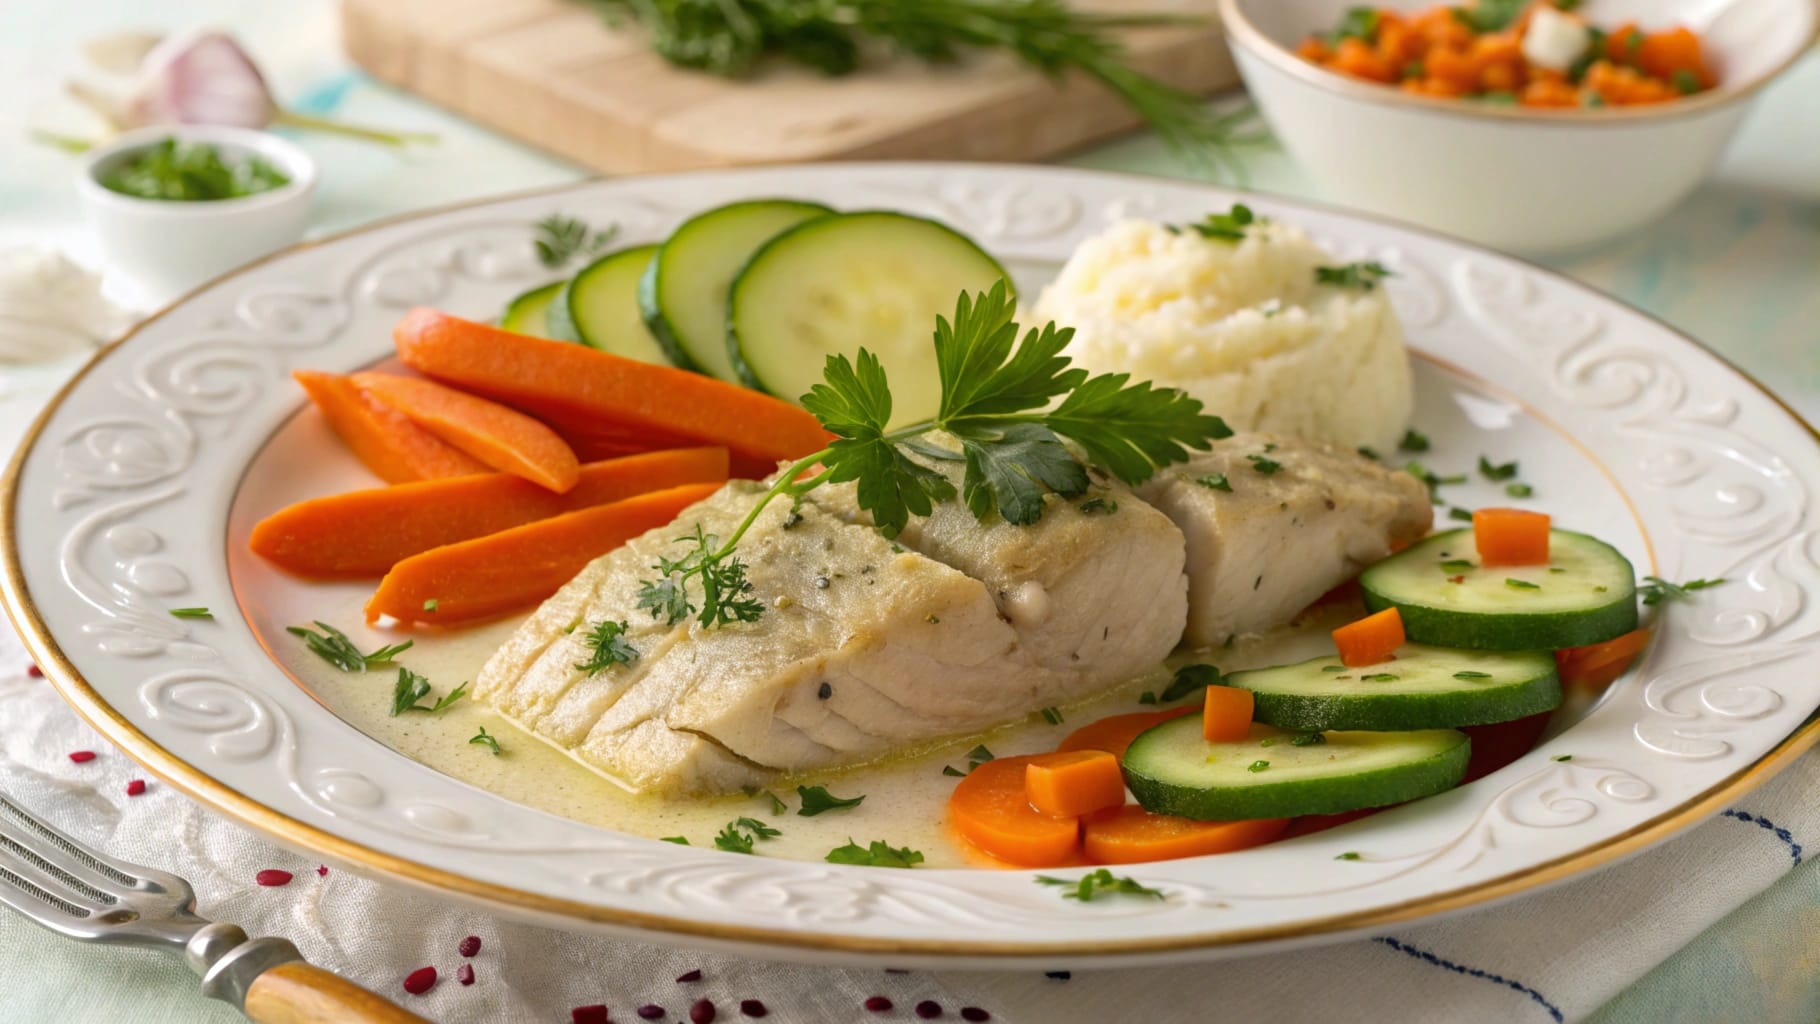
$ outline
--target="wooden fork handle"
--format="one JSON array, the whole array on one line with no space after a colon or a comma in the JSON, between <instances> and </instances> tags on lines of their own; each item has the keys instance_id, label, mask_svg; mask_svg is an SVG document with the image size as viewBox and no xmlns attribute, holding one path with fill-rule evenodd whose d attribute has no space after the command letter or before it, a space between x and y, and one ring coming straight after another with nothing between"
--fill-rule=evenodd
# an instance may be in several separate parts
<instances>
[{"instance_id":1,"label":"wooden fork handle","mask_svg":"<svg viewBox=\"0 0 1820 1024\"><path fill-rule=\"evenodd\" d=\"M247 992L244 1004L245 1015L256 1024L430 1024L426 1020L332 973L302 961L293 961L270 968L256 978Z\"/></svg>"}]
</instances>

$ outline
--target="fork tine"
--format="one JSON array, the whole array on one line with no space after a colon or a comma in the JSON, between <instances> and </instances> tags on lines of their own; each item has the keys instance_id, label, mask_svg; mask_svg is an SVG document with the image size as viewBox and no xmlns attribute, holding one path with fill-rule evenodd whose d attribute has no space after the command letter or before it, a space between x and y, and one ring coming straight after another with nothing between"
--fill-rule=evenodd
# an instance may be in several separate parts
<instances>
[{"instance_id":1,"label":"fork tine","mask_svg":"<svg viewBox=\"0 0 1820 1024\"><path fill-rule=\"evenodd\" d=\"M35 919L46 926L57 928L59 919L67 919L72 926L93 916L97 912L92 908L71 902L16 872L8 864L0 863L0 902Z\"/></svg>"},{"instance_id":2,"label":"fork tine","mask_svg":"<svg viewBox=\"0 0 1820 1024\"><path fill-rule=\"evenodd\" d=\"M28 879L38 885L49 883L52 893L91 905L109 905L134 896L150 896L177 906L188 907L193 901L193 891L182 878L110 858L91 849L0 795L0 854L18 870L20 861L36 870Z\"/></svg>"}]
</instances>

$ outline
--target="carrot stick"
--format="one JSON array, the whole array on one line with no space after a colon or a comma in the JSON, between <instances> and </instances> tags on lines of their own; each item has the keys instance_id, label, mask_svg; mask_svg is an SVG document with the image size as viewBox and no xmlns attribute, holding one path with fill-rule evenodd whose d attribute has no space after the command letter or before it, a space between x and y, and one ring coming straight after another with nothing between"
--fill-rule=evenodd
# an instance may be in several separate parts
<instances>
[{"instance_id":1,"label":"carrot stick","mask_svg":"<svg viewBox=\"0 0 1820 1024\"><path fill-rule=\"evenodd\" d=\"M431 377L495 399L538 417L569 439L584 457L595 458L598 444L618 455L638 443L650 448L709 444L728 447L735 475L763 476L773 471L778 461L796 459L825 447L828 437L813 416L787 402L690 372L638 362L582 346L522 336L420 307L407 314L393 332L403 362Z\"/></svg>"},{"instance_id":2,"label":"carrot stick","mask_svg":"<svg viewBox=\"0 0 1820 1024\"><path fill-rule=\"evenodd\" d=\"M1020 867L1050 867L1067 863L1078 852L1080 825L1077 818L1053 818L1034 809L1027 798L1025 784L1027 765L1067 754L1005 757L979 765L956 786L948 805L948 820L958 833L986 854Z\"/></svg>"},{"instance_id":3,"label":"carrot stick","mask_svg":"<svg viewBox=\"0 0 1820 1024\"><path fill-rule=\"evenodd\" d=\"M475 539L435 548L401 561L388 572L365 607L369 622L386 615L404 622L449 624L491 618L534 605L550 596L590 562L635 537L672 521L682 510L718 490L716 483L686 485L563 514Z\"/></svg>"},{"instance_id":4,"label":"carrot stick","mask_svg":"<svg viewBox=\"0 0 1820 1024\"><path fill-rule=\"evenodd\" d=\"M1362 667L1390 660L1405 641L1405 632L1398 608L1391 607L1335 629L1332 636L1343 664L1349 667Z\"/></svg>"},{"instance_id":5,"label":"carrot stick","mask_svg":"<svg viewBox=\"0 0 1820 1024\"><path fill-rule=\"evenodd\" d=\"M306 500L278 511L254 526L249 543L251 550L290 573L313 579L381 577L400 561L436 547L469 540L568 512L690 483L720 483L727 478L727 455L722 448L693 448L636 455L581 465L576 486L561 496L512 474L488 473L363 490Z\"/></svg>"},{"instance_id":6,"label":"carrot stick","mask_svg":"<svg viewBox=\"0 0 1820 1024\"><path fill-rule=\"evenodd\" d=\"M1207 687L1203 713L1203 734L1205 739L1214 742L1235 742L1245 740L1249 735L1254 709L1254 696L1251 691L1235 687L1215 685Z\"/></svg>"},{"instance_id":7,"label":"carrot stick","mask_svg":"<svg viewBox=\"0 0 1820 1024\"><path fill-rule=\"evenodd\" d=\"M1058 752L1089 750L1105 751L1121 758L1138 735L1165 721L1191 714L1201 713L1202 709L1191 705L1165 711L1124 714L1101 719L1075 730L1057 746Z\"/></svg>"},{"instance_id":8,"label":"carrot stick","mask_svg":"<svg viewBox=\"0 0 1820 1024\"><path fill-rule=\"evenodd\" d=\"M1290 819L1265 819L1224 822L1207 822L1151 813L1134 804L1091 815L1082 823L1085 852L1091 861L1102 864L1126 864L1222 853L1259 845L1275 840L1287 826Z\"/></svg>"},{"instance_id":9,"label":"carrot stick","mask_svg":"<svg viewBox=\"0 0 1820 1024\"><path fill-rule=\"evenodd\" d=\"M397 375L367 372L354 375L353 381L365 392L392 407L444 441L494 469L517 475L562 494L575 485L579 467L575 453L553 430L528 416L499 404L430 381Z\"/></svg>"},{"instance_id":10,"label":"carrot stick","mask_svg":"<svg viewBox=\"0 0 1820 1024\"><path fill-rule=\"evenodd\" d=\"M364 394L348 377L319 371L297 370L292 373L334 431L361 462L382 479L392 484L486 472L487 467L421 428L399 412Z\"/></svg>"},{"instance_id":11,"label":"carrot stick","mask_svg":"<svg viewBox=\"0 0 1820 1024\"><path fill-rule=\"evenodd\" d=\"M1103 751L1082 750L1053 755L1026 766L1025 783L1026 797L1033 808L1052 817L1072 818L1124 804L1126 795L1119 757Z\"/></svg>"},{"instance_id":12,"label":"carrot stick","mask_svg":"<svg viewBox=\"0 0 1820 1024\"><path fill-rule=\"evenodd\" d=\"M1652 632L1647 628L1641 628L1611 640L1589 646L1559 650L1555 654L1562 683L1568 685L1605 686L1623 674L1647 646Z\"/></svg>"},{"instance_id":13,"label":"carrot stick","mask_svg":"<svg viewBox=\"0 0 1820 1024\"><path fill-rule=\"evenodd\" d=\"M1544 513L1512 508L1482 508L1473 513L1472 528L1477 549L1484 566L1513 566L1545 564L1549 561L1550 517Z\"/></svg>"}]
</instances>

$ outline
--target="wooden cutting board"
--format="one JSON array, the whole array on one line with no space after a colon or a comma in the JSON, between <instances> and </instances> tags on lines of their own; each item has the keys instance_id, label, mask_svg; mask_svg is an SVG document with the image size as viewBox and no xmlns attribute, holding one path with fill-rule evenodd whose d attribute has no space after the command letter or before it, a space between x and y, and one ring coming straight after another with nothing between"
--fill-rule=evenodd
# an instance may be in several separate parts
<instances>
[{"instance_id":1,"label":"wooden cutting board","mask_svg":"<svg viewBox=\"0 0 1820 1024\"><path fill-rule=\"evenodd\" d=\"M604 172L629 173L762 163L864 159L1031 160L1050 157L1135 128L1141 122L1108 91L1079 75L1052 82L1003 55L980 55L946 68L898 58L838 79L790 66L767 67L751 79L733 81L670 66L648 49L638 28L608 28L597 11L576 0L342 0L344 42L351 57L374 75L507 134ZM1201 95L1236 84L1236 75L1212 14L1213 0L1076 0L1083 9L1177 12L1207 17L1203 24L1132 30L1124 35L1134 67Z\"/></svg>"}]
</instances>

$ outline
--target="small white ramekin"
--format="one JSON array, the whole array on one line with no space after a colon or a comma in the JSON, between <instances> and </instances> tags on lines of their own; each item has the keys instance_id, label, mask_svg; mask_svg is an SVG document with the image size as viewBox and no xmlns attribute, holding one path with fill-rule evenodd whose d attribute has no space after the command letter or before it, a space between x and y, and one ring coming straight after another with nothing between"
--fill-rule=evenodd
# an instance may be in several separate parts
<instances>
[{"instance_id":1,"label":"small white ramekin","mask_svg":"<svg viewBox=\"0 0 1820 1024\"><path fill-rule=\"evenodd\" d=\"M1297 56L1293 48L1310 33L1329 30L1357 0L1219 0L1220 13L1246 86L1279 139L1320 184L1327 198L1503 249L1529 253L1572 251L1614 238L1665 214L1704 179L1718 160L1759 90L1811 46L1820 30L1816 0L1732 0L1701 34L1722 80L1712 91L1661 104L1578 110L1520 108L1421 96L1325 70ZM1579 9L1598 22L1615 24L1634 18L1647 27L1662 27L1721 11L1715 0L1594 0ZM1409 9L1429 7L1437 0L1382 0L1372 6Z\"/></svg>"},{"instance_id":2,"label":"small white ramekin","mask_svg":"<svg viewBox=\"0 0 1820 1024\"><path fill-rule=\"evenodd\" d=\"M108 269L118 269L156 301L167 300L242 264L299 241L304 233L316 176L315 164L302 149L272 134L240 128L200 125L167 125L131 131L87 152L80 169L76 188ZM246 197L201 201L150 200L117 193L100 184L107 171L136 152L172 136L180 141L213 144L231 157L256 154L285 173L291 180L278 188Z\"/></svg>"}]
</instances>

